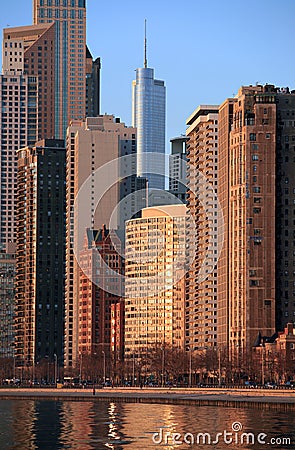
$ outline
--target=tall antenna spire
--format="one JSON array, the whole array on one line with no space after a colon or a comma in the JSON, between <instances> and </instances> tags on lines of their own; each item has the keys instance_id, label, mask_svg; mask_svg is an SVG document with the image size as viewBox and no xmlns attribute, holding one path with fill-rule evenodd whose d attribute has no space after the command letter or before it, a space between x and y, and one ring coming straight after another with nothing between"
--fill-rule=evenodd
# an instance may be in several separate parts
<instances>
[{"instance_id":1,"label":"tall antenna spire","mask_svg":"<svg viewBox=\"0 0 295 450\"><path fill-rule=\"evenodd\" d=\"M145 25L144 42L144 68L147 68L147 45L146 28L146 18L145 20Z\"/></svg>"}]
</instances>

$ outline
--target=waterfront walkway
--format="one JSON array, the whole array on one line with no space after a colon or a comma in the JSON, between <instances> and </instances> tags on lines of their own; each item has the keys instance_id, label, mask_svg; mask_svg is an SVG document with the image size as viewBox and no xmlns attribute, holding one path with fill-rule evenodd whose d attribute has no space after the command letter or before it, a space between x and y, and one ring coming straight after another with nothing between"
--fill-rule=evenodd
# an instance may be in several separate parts
<instances>
[{"instance_id":1,"label":"waterfront walkway","mask_svg":"<svg viewBox=\"0 0 295 450\"><path fill-rule=\"evenodd\" d=\"M194 405L220 406L235 407L245 407L267 409L272 409L295 410L295 390L246 389L198 388L121 388L111 388L95 389L95 396L92 388L86 389L26 388L0 388L0 400L38 400L89 401L147 403Z\"/></svg>"}]
</instances>

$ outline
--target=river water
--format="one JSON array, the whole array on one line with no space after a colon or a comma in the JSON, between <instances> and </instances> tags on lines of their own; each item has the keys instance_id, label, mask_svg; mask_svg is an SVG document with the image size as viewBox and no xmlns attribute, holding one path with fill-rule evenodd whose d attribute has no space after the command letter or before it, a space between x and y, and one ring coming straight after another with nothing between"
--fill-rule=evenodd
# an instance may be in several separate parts
<instances>
[{"instance_id":1,"label":"river water","mask_svg":"<svg viewBox=\"0 0 295 450\"><path fill-rule=\"evenodd\" d=\"M17 450L47 450L64 449L87 450L124 449L128 450L169 449L236 449L240 448L249 449L295 449L295 412L290 412L250 409L240 409L221 407L171 405L124 403L114 403L94 401L81 402L67 401L48 401L2 400L0 404L0 450L10 449Z\"/></svg>"}]
</instances>

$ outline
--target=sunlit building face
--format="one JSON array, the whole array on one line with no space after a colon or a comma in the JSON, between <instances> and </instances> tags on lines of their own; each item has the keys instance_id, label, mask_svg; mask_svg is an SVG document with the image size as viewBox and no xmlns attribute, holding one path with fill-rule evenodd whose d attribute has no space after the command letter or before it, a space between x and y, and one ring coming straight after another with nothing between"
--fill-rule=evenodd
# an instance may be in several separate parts
<instances>
[{"instance_id":1,"label":"sunlit building face","mask_svg":"<svg viewBox=\"0 0 295 450\"><path fill-rule=\"evenodd\" d=\"M161 206L158 210L154 208L145 208L141 219L128 220L126 227L126 289L125 312L125 352L126 356L141 352L159 345L168 345L183 348L184 344L184 275L185 253L185 217L186 207L182 205L173 205L169 206Z\"/></svg>"}]
</instances>

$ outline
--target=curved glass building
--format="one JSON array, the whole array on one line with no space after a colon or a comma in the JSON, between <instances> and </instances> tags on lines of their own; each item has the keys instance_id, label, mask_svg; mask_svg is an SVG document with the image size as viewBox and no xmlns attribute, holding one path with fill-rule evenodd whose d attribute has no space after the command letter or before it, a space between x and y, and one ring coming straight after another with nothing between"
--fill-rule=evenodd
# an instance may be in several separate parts
<instances>
[{"instance_id":1,"label":"curved glass building","mask_svg":"<svg viewBox=\"0 0 295 450\"><path fill-rule=\"evenodd\" d=\"M165 185L165 132L166 110L166 89L163 81L154 79L154 69L145 67L136 69L136 79L132 84L132 126L137 128L137 175L148 179L150 189L164 189ZM154 167L153 158L147 154L155 152L163 155L162 167L159 167L159 160L156 161L157 167ZM160 170L163 176L154 174L155 169Z\"/></svg>"}]
</instances>

